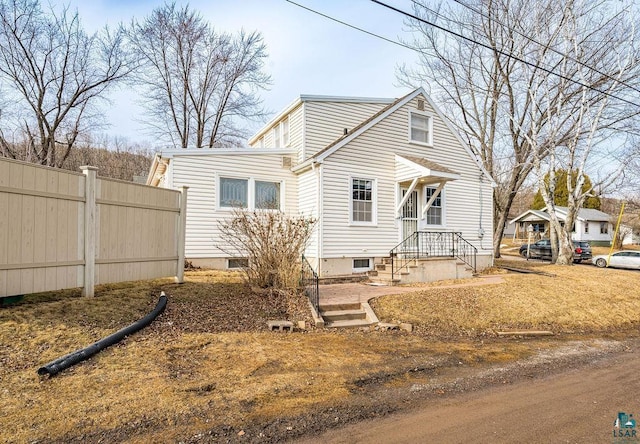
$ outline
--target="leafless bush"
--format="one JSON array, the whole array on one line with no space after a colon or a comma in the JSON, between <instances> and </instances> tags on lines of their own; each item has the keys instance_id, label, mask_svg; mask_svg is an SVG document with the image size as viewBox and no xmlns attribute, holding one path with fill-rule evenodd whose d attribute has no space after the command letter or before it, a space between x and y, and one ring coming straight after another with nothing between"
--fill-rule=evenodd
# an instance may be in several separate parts
<instances>
[{"instance_id":1,"label":"leafless bush","mask_svg":"<svg viewBox=\"0 0 640 444\"><path fill-rule=\"evenodd\" d=\"M289 216L279 211L247 211L240 209L235 209L232 219L220 223L221 234L223 245L217 246L227 253L234 256L248 258L248 266L243 269L250 284L262 288L272 288L284 290L293 290L298 287L301 265L301 256L315 225L316 219L300 216Z\"/></svg>"}]
</instances>

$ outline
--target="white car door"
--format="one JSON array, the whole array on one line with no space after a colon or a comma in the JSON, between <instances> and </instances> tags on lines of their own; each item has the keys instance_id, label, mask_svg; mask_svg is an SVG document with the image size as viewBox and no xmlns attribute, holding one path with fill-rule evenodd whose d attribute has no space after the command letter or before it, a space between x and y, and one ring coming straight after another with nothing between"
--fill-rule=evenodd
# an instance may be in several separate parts
<instances>
[{"instance_id":1,"label":"white car door","mask_svg":"<svg viewBox=\"0 0 640 444\"><path fill-rule=\"evenodd\" d=\"M628 266L627 263L628 262L627 257L627 252L618 252L613 254L612 254L610 258L609 265L610 267L625 268Z\"/></svg>"}]
</instances>

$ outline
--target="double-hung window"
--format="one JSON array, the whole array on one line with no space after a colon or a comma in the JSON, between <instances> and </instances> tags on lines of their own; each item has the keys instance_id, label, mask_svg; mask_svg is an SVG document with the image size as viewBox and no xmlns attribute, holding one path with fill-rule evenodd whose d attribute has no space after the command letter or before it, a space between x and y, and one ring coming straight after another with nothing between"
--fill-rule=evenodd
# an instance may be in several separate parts
<instances>
[{"instance_id":1,"label":"double-hung window","mask_svg":"<svg viewBox=\"0 0 640 444\"><path fill-rule=\"evenodd\" d=\"M409 111L410 129L409 138L410 142L425 145L432 145L432 117L427 114L415 111Z\"/></svg>"},{"instance_id":2,"label":"double-hung window","mask_svg":"<svg viewBox=\"0 0 640 444\"><path fill-rule=\"evenodd\" d=\"M442 190L433 201L430 207L427 211L426 216L426 225L443 225L443 207ZM425 187L425 204L430 200L437 191L437 187Z\"/></svg>"},{"instance_id":3,"label":"double-hung window","mask_svg":"<svg viewBox=\"0 0 640 444\"><path fill-rule=\"evenodd\" d=\"M275 148L280 148L285 147L289 145L289 121L288 117L281 121L273 127L273 142Z\"/></svg>"},{"instance_id":4,"label":"double-hung window","mask_svg":"<svg viewBox=\"0 0 640 444\"><path fill-rule=\"evenodd\" d=\"M375 223L375 182L373 179L357 178L351 178L351 223L357 223L371 224Z\"/></svg>"}]
</instances>

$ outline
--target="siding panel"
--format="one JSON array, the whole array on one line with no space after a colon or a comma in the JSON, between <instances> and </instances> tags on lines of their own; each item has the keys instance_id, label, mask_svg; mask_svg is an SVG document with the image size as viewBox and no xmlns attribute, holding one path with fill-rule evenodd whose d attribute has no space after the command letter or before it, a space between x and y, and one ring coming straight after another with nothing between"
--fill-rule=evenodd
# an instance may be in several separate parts
<instances>
[{"instance_id":1,"label":"siding panel","mask_svg":"<svg viewBox=\"0 0 640 444\"><path fill-rule=\"evenodd\" d=\"M257 153L249 155L229 155L212 153L211 156L191 156L187 154L175 156L170 163L173 180L172 187L189 186L189 195L187 213L186 245L185 254L187 258L226 258L232 255L225 252L231 248L227 245L222 244L220 238L219 223L232 217L233 211L225 209L218 209L218 196L216 188L219 177L227 177L282 182L284 186L284 211L289 214L298 214L298 194L296 178L290 170L282 167L282 155Z\"/></svg>"},{"instance_id":2,"label":"siding panel","mask_svg":"<svg viewBox=\"0 0 640 444\"><path fill-rule=\"evenodd\" d=\"M408 109L417 109L415 99L337 151L324 160L323 209L323 257L329 258L388 255L389 250L400 241L400 228L395 216L396 185L395 164L395 153L423 157L455 171L462 176L459 180L448 182L445 188L445 230L460 231L465 239L469 240L479 249L479 253L491 254L492 212L491 188L488 182L479 183L480 170L445 124L432 109L434 120L434 147L426 147L408 143ZM377 226L349 226L349 179L349 175L377 180ZM484 241L478 235L480 227L485 231ZM421 206L426 203L422 195L420 202Z\"/></svg>"}]
</instances>

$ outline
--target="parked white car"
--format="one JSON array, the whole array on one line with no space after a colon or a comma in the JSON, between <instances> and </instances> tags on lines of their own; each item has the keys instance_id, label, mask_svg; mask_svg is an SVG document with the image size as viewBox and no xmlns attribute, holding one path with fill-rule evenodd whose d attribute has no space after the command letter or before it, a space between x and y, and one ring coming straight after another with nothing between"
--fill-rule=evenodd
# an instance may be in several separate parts
<instances>
[{"instance_id":1,"label":"parked white car","mask_svg":"<svg viewBox=\"0 0 640 444\"><path fill-rule=\"evenodd\" d=\"M607 262L609 255L602 255L594 256L592 260L593 264L600 268L609 267L619 268L640 269L640 251L619 251L611 254L608 265Z\"/></svg>"}]
</instances>

